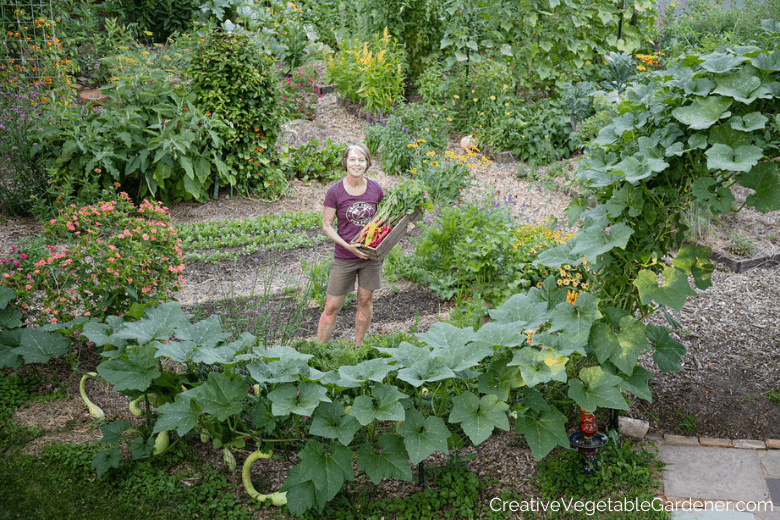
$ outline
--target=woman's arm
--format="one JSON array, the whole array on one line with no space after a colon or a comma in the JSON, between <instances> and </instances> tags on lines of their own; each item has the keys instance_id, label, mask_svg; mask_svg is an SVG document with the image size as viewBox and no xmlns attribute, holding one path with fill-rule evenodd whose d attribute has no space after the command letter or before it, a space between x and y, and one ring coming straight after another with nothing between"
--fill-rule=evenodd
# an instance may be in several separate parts
<instances>
[{"instance_id":1,"label":"woman's arm","mask_svg":"<svg viewBox=\"0 0 780 520\"><path fill-rule=\"evenodd\" d=\"M358 258L367 259L367 255L359 250L357 245L351 244L342 238L333 227L333 223L336 213L336 209L331 207L325 206L323 216L323 220L322 229L326 236L337 244L340 245L349 251Z\"/></svg>"}]
</instances>

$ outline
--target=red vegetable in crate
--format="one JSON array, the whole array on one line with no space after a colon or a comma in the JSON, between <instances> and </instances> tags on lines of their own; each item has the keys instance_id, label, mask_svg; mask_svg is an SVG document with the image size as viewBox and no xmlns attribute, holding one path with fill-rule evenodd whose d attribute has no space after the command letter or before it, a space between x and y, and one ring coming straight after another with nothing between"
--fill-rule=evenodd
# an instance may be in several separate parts
<instances>
[{"instance_id":1,"label":"red vegetable in crate","mask_svg":"<svg viewBox=\"0 0 780 520\"><path fill-rule=\"evenodd\" d=\"M387 226L382 226L381 230L377 233L373 240L368 246L374 248L378 246L382 241L390 232L391 228Z\"/></svg>"},{"instance_id":2,"label":"red vegetable in crate","mask_svg":"<svg viewBox=\"0 0 780 520\"><path fill-rule=\"evenodd\" d=\"M419 208L433 209L431 205L426 200L425 186L417 180L405 180L387 193L377 209L377 213L370 223L354 238L352 242L360 242L364 240L372 226L378 230L382 225L392 228L407 215L414 213ZM368 241L373 244L376 234Z\"/></svg>"}]
</instances>

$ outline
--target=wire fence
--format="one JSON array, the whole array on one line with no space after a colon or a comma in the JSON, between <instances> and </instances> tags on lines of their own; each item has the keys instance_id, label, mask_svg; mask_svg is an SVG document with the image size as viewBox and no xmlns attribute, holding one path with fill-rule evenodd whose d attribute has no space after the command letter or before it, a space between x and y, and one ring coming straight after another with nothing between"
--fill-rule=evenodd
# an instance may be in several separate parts
<instances>
[{"instance_id":1,"label":"wire fence","mask_svg":"<svg viewBox=\"0 0 780 520\"><path fill-rule=\"evenodd\" d=\"M0 62L0 72L7 72L13 77L25 76L31 79L40 79L44 74L43 57L45 53L39 52L49 47L55 47L59 44L55 32L55 24L51 0L5 1L0 0L0 21L2 25L2 54Z\"/></svg>"}]
</instances>

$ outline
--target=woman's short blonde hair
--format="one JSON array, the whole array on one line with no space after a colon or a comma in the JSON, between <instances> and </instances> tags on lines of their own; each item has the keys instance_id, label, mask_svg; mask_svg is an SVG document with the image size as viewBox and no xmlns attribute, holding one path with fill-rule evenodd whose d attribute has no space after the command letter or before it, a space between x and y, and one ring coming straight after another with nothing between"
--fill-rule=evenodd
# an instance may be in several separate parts
<instances>
[{"instance_id":1,"label":"woman's short blonde hair","mask_svg":"<svg viewBox=\"0 0 780 520\"><path fill-rule=\"evenodd\" d=\"M357 142L351 142L347 144L347 146L342 157L341 163L346 172L347 168L347 159L349 152L353 150L358 151L366 158L366 170L371 166L372 162L371 155L367 147L363 143Z\"/></svg>"}]
</instances>

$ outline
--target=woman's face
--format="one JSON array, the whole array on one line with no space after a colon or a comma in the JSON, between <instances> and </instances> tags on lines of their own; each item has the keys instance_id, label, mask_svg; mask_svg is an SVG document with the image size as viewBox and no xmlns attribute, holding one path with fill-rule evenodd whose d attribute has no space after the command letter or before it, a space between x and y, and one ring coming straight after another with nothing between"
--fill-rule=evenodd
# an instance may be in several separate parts
<instances>
[{"instance_id":1,"label":"woman's face","mask_svg":"<svg viewBox=\"0 0 780 520\"><path fill-rule=\"evenodd\" d=\"M349 176L358 177L362 176L365 172L367 168L367 161L365 156L358 150L352 149L348 152L347 159L347 171Z\"/></svg>"}]
</instances>

